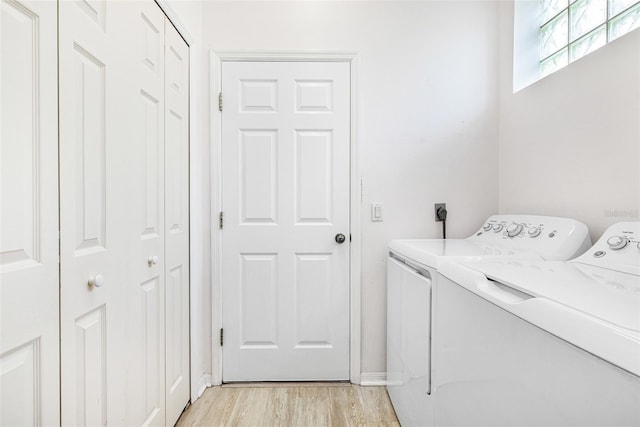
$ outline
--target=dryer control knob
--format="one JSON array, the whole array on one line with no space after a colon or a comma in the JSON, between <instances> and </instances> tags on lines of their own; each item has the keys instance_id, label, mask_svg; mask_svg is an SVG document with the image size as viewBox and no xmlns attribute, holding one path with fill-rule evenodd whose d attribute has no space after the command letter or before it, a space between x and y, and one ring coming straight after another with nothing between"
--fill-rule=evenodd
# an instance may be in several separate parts
<instances>
[{"instance_id":1,"label":"dryer control knob","mask_svg":"<svg viewBox=\"0 0 640 427\"><path fill-rule=\"evenodd\" d=\"M503 224L494 224L493 227L492 226L494 232L500 232L503 228L504 227Z\"/></svg>"},{"instance_id":2,"label":"dryer control knob","mask_svg":"<svg viewBox=\"0 0 640 427\"><path fill-rule=\"evenodd\" d=\"M533 238L534 238L540 235L541 233L541 228L539 227L533 227L528 230L528 235Z\"/></svg>"},{"instance_id":3,"label":"dryer control knob","mask_svg":"<svg viewBox=\"0 0 640 427\"><path fill-rule=\"evenodd\" d=\"M493 226L489 223L485 223L487 224L484 224L483 229L485 231L489 231L492 227Z\"/></svg>"},{"instance_id":4,"label":"dryer control knob","mask_svg":"<svg viewBox=\"0 0 640 427\"><path fill-rule=\"evenodd\" d=\"M522 224L512 223L507 227L506 231L508 236L510 237L514 237L520 234L523 229L523 225Z\"/></svg>"},{"instance_id":5,"label":"dryer control knob","mask_svg":"<svg viewBox=\"0 0 640 427\"><path fill-rule=\"evenodd\" d=\"M607 239L607 243L610 248L614 250L618 250L623 248L627 245L628 241L629 240L625 237L621 236L613 236Z\"/></svg>"}]
</instances>

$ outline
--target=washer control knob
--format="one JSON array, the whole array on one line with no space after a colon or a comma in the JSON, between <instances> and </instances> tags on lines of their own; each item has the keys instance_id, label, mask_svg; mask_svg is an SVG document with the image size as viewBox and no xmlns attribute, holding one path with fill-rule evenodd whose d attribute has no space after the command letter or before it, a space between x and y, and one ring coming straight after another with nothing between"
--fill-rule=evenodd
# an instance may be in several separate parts
<instances>
[{"instance_id":1,"label":"washer control knob","mask_svg":"<svg viewBox=\"0 0 640 427\"><path fill-rule=\"evenodd\" d=\"M540 235L541 233L541 228L539 227L533 227L528 230L528 235L533 238L534 238Z\"/></svg>"},{"instance_id":2,"label":"washer control knob","mask_svg":"<svg viewBox=\"0 0 640 427\"><path fill-rule=\"evenodd\" d=\"M491 230L492 226L490 223L486 223L485 225L484 223L483 229L484 231L488 231Z\"/></svg>"},{"instance_id":3,"label":"washer control knob","mask_svg":"<svg viewBox=\"0 0 640 427\"><path fill-rule=\"evenodd\" d=\"M627 245L628 241L629 240L625 237L621 236L611 236L611 237L607 239L607 243L610 248L614 250L618 250L623 248Z\"/></svg>"},{"instance_id":4,"label":"washer control knob","mask_svg":"<svg viewBox=\"0 0 640 427\"><path fill-rule=\"evenodd\" d=\"M496 223L498 224L494 224L493 227L492 226L494 232L500 232L503 228L504 227L503 224L502 224Z\"/></svg>"},{"instance_id":5,"label":"washer control knob","mask_svg":"<svg viewBox=\"0 0 640 427\"><path fill-rule=\"evenodd\" d=\"M514 237L520 234L523 229L523 225L521 224L513 223L508 226L506 230L508 237Z\"/></svg>"}]
</instances>

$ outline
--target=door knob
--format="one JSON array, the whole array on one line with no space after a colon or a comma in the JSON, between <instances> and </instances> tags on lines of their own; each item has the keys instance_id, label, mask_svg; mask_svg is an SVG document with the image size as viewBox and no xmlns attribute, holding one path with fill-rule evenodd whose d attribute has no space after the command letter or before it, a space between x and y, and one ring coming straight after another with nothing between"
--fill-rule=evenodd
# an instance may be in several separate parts
<instances>
[{"instance_id":1,"label":"door knob","mask_svg":"<svg viewBox=\"0 0 640 427\"><path fill-rule=\"evenodd\" d=\"M102 286L104 282L104 278L103 276L98 274L98 275L90 277L88 281L88 283L89 285L97 288Z\"/></svg>"},{"instance_id":2,"label":"door knob","mask_svg":"<svg viewBox=\"0 0 640 427\"><path fill-rule=\"evenodd\" d=\"M156 265L158 262L158 256L149 256L147 261L150 268L152 265Z\"/></svg>"},{"instance_id":3,"label":"door knob","mask_svg":"<svg viewBox=\"0 0 640 427\"><path fill-rule=\"evenodd\" d=\"M346 239L345 235L341 233L337 233L335 237L335 241L340 244L344 243Z\"/></svg>"}]
</instances>

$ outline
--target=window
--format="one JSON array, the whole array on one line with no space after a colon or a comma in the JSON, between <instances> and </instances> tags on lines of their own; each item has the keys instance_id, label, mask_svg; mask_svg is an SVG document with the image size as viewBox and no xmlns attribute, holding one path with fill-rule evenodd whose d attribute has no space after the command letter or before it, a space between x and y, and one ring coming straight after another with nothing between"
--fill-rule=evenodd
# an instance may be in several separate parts
<instances>
[{"instance_id":1,"label":"window","mask_svg":"<svg viewBox=\"0 0 640 427\"><path fill-rule=\"evenodd\" d=\"M542 13L539 34L539 53L540 75L542 77L554 72L581 57L595 50L609 42L634 29L640 27L640 0L540 0Z\"/></svg>"}]
</instances>

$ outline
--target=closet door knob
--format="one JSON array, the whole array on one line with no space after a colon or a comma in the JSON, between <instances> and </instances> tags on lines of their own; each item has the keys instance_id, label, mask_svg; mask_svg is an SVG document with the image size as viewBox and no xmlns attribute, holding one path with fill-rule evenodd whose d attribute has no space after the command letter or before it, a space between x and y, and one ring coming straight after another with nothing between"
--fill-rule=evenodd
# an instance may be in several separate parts
<instances>
[{"instance_id":1,"label":"closet door knob","mask_svg":"<svg viewBox=\"0 0 640 427\"><path fill-rule=\"evenodd\" d=\"M346 238L344 234L340 233L335 236L335 241L339 244L341 244L345 242Z\"/></svg>"},{"instance_id":2,"label":"closet door knob","mask_svg":"<svg viewBox=\"0 0 640 427\"><path fill-rule=\"evenodd\" d=\"M88 281L89 285L94 287L97 288L101 287L104 283L104 278L103 276L98 274L98 275L90 277Z\"/></svg>"},{"instance_id":3,"label":"closet door knob","mask_svg":"<svg viewBox=\"0 0 640 427\"><path fill-rule=\"evenodd\" d=\"M158 260L158 256L149 256L147 261L149 266L155 265L158 264L159 258Z\"/></svg>"}]
</instances>

